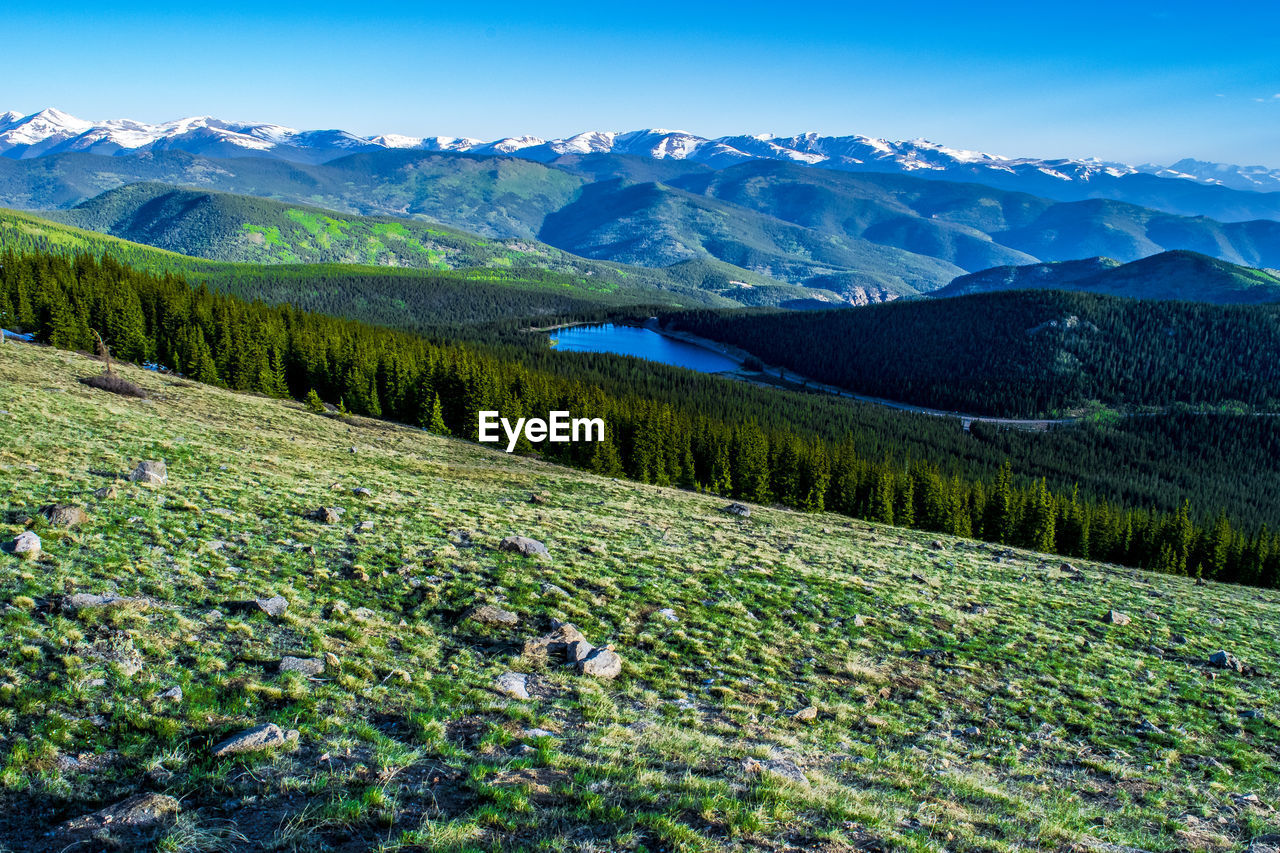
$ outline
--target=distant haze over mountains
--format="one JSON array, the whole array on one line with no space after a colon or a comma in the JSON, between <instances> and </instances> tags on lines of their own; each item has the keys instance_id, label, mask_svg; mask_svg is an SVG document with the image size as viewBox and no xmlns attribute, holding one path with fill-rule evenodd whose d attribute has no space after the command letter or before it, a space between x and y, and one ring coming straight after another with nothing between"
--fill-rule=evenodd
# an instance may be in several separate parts
<instances>
[{"instance_id":1,"label":"distant haze over mountains","mask_svg":"<svg viewBox=\"0 0 1280 853\"><path fill-rule=\"evenodd\" d=\"M341 130L298 130L280 125L233 122L210 117L192 117L154 125L123 119L89 122L52 108L28 116L11 111L0 115L0 156L23 159L75 151L106 155L125 155L174 149L211 157L262 157L316 163L355 153L392 149L516 156L548 163L567 156L609 154L689 161L720 168L752 160L776 160L850 171L902 172L919 176L972 181L1062 198L1083 197L1077 192L1050 192L1054 186L1093 185L1133 176L1183 179L1206 185L1258 192L1280 191L1280 169L1205 162L1188 158L1169 165L1132 165L1088 159L1011 158L948 147L924 140L893 141L863 136L824 136L813 133L787 137L764 134L705 138L678 131L651 129L619 133L591 131L558 140L521 135L492 141L446 136L420 137L386 134L364 137Z\"/></svg>"}]
</instances>

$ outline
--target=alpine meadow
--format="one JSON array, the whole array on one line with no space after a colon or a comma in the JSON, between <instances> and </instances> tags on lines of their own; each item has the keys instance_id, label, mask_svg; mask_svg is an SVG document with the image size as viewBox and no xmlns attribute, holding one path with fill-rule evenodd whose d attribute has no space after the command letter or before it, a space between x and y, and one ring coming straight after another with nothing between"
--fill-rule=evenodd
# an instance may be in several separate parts
<instances>
[{"instance_id":1,"label":"alpine meadow","mask_svg":"<svg viewBox=\"0 0 1280 853\"><path fill-rule=\"evenodd\" d=\"M7 14L6 112L0 112L0 853L810 853L1280 853L1280 164L1274 157L1280 82L1267 60L1280 13L1252 4L970 8L926 0L908 9L822 1L794 10L712 2L687 7L341 4L105 8L54 0Z\"/></svg>"}]
</instances>

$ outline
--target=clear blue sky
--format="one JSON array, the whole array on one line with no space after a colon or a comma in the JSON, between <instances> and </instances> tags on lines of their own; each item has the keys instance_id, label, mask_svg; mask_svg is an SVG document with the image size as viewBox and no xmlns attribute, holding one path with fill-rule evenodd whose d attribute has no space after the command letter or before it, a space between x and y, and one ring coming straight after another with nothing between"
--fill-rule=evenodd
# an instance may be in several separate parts
<instances>
[{"instance_id":1,"label":"clear blue sky","mask_svg":"<svg viewBox=\"0 0 1280 853\"><path fill-rule=\"evenodd\" d=\"M1166 163L1184 156L1280 167L1280 4L1227 0L1211 3L1076 2L1072 4L895 2L647 3L366 2L218 2L193 11L173 2L72 3L50 0L6 9L0 108L29 112L51 105L89 119L125 117L154 122L195 114L358 132L495 137L520 134L560 136L587 129L676 128L707 136L746 132L860 134L934 141L1010 155L1079 156Z\"/></svg>"}]
</instances>

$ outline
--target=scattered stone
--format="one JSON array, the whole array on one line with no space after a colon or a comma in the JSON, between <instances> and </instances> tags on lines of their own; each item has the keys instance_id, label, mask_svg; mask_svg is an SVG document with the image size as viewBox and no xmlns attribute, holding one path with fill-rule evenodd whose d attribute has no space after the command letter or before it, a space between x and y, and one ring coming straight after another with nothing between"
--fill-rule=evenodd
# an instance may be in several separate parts
<instances>
[{"instance_id":1,"label":"scattered stone","mask_svg":"<svg viewBox=\"0 0 1280 853\"><path fill-rule=\"evenodd\" d=\"M858 628L862 628L867 626L869 622L869 619L859 614L855 614L853 618L853 625Z\"/></svg>"},{"instance_id":2,"label":"scattered stone","mask_svg":"<svg viewBox=\"0 0 1280 853\"><path fill-rule=\"evenodd\" d=\"M327 524L334 524L339 522L341 517L341 509L333 507L320 507L308 513L307 518Z\"/></svg>"},{"instance_id":3,"label":"scattered stone","mask_svg":"<svg viewBox=\"0 0 1280 853\"><path fill-rule=\"evenodd\" d=\"M810 722L816 720L819 712L815 706L809 706L798 711L794 715L794 719L805 722Z\"/></svg>"},{"instance_id":4,"label":"scattered stone","mask_svg":"<svg viewBox=\"0 0 1280 853\"><path fill-rule=\"evenodd\" d=\"M175 685L159 693L156 698L174 702L181 702L183 698L183 692L180 686Z\"/></svg>"},{"instance_id":5,"label":"scattered stone","mask_svg":"<svg viewBox=\"0 0 1280 853\"><path fill-rule=\"evenodd\" d=\"M1188 641L1186 636L1176 633L1172 633L1169 638L1169 643L1175 645L1185 645Z\"/></svg>"},{"instance_id":6,"label":"scattered stone","mask_svg":"<svg viewBox=\"0 0 1280 853\"><path fill-rule=\"evenodd\" d=\"M225 601L226 606L234 610L241 611L262 612L272 617L278 617L284 614L288 606L288 601L279 595L268 598L259 598L242 601ZM218 613L218 611L210 611L210 613ZM208 613L205 618L210 618Z\"/></svg>"},{"instance_id":7,"label":"scattered stone","mask_svg":"<svg viewBox=\"0 0 1280 853\"><path fill-rule=\"evenodd\" d=\"M795 762L784 759L775 759L762 762L756 759L747 759L743 765L744 772L749 775L756 775L768 773L798 784L806 784L807 780L799 767Z\"/></svg>"},{"instance_id":8,"label":"scattered stone","mask_svg":"<svg viewBox=\"0 0 1280 853\"><path fill-rule=\"evenodd\" d=\"M585 638L577 628L570 623L553 620L552 625L552 631L537 639L527 640L523 647L523 655L532 656L541 654L550 655L554 654L567 656L569 646L579 641L585 642Z\"/></svg>"},{"instance_id":9,"label":"scattered stone","mask_svg":"<svg viewBox=\"0 0 1280 853\"><path fill-rule=\"evenodd\" d=\"M474 608L466 614L465 618L478 623L486 625L515 626L519 621L517 614L492 605L482 605Z\"/></svg>"},{"instance_id":10,"label":"scattered stone","mask_svg":"<svg viewBox=\"0 0 1280 853\"><path fill-rule=\"evenodd\" d=\"M522 536L509 536L499 541L499 550L507 552L518 553L525 556L549 556L549 551L544 544L536 540Z\"/></svg>"},{"instance_id":11,"label":"scattered stone","mask_svg":"<svg viewBox=\"0 0 1280 853\"><path fill-rule=\"evenodd\" d=\"M741 518L751 517L751 510L749 506L735 502L723 507L722 511Z\"/></svg>"},{"instance_id":12,"label":"scattered stone","mask_svg":"<svg viewBox=\"0 0 1280 853\"><path fill-rule=\"evenodd\" d=\"M371 520L365 520L358 523L354 529L353 527L353 533L372 531L376 524Z\"/></svg>"},{"instance_id":13,"label":"scattered stone","mask_svg":"<svg viewBox=\"0 0 1280 853\"><path fill-rule=\"evenodd\" d=\"M1248 709L1240 712L1240 716L1245 719L1265 719L1265 711L1258 709Z\"/></svg>"},{"instance_id":14,"label":"scattered stone","mask_svg":"<svg viewBox=\"0 0 1280 853\"><path fill-rule=\"evenodd\" d=\"M1113 609L1109 611L1105 618L1106 622L1113 625L1127 625L1131 623L1131 619L1127 614Z\"/></svg>"},{"instance_id":15,"label":"scattered stone","mask_svg":"<svg viewBox=\"0 0 1280 853\"><path fill-rule=\"evenodd\" d=\"M64 504L50 504L41 508L40 512L49 522L52 526L61 527L73 527L78 526L86 522L88 517L83 508L77 506Z\"/></svg>"},{"instance_id":16,"label":"scattered stone","mask_svg":"<svg viewBox=\"0 0 1280 853\"><path fill-rule=\"evenodd\" d=\"M553 732L542 728L535 728L526 730L522 733L522 737L527 738L554 737L557 735Z\"/></svg>"},{"instance_id":17,"label":"scattered stone","mask_svg":"<svg viewBox=\"0 0 1280 853\"><path fill-rule=\"evenodd\" d=\"M294 672L307 677L314 677L323 674L325 670L325 662L318 659L283 656L279 664L279 673Z\"/></svg>"},{"instance_id":18,"label":"scattered stone","mask_svg":"<svg viewBox=\"0 0 1280 853\"><path fill-rule=\"evenodd\" d=\"M567 598L570 594L566 590L559 586L545 581L541 586L540 591L542 595L552 595Z\"/></svg>"},{"instance_id":19,"label":"scattered stone","mask_svg":"<svg viewBox=\"0 0 1280 853\"><path fill-rule=\"evenodd\" d=\"M931 586L933 585L933 581L929 577L917 572L912 572L910 576L911 580L920 583Z\"/></svg>"},{"instance_id":20,"label":"scattered stone","mask_svg":"<svg viewBox=\"0 0 1280 853\"><path fill-rule=\"evenodd\" d=\"M352 445L349 449L349 453L354 454L358 453L357 447L353 446Z\"/></svg>"},{"instance_id":21,"label":"scattered stone","mask_svg":"<svg viewBox=\"0 0 1280 853\"><path fill-rule=\"evenodd\" d=\"M599 648L594 650L578 663L578 671L582 674L609 680L616 678L622 671L622 660L616 653L609 649Z\"/></svg>"},{"instance_id":22,"label":"scattered stone","mask_svg":"<svg viewBox=\"0 0 1280 853\"><path fill-rule=\"evenodd\" d=\"M372 621L376 618L376 614L372 609L365 607L360 607L352 611L351 615L357 622L364 623Z\"/></svg>"},{"instance_id":23,"label":"scattered stone","mask_svg":"<svg viewBox=\"0 0 1280 853\"><path fill-rule=\"evenodd\" d=\"M84 593L76 593L65 599L65 607L71 611L75 611L107 607L125 606L135 604L142 603L143 599L125 596L121 596L111 593L101 595Z\"/></svg>"},{"instance_id":24,"label":"scattered stone","mask_svg":"<svg viewBox=\"0 0 1280 853\"><path fill-rule=\"evenodd\" d=\"M16 556L28 559L35 559L39 557L41 552L41 541L37 534L31 531L23 531L4 548Z\"/></svg>"},{"instance_id":25,"label":"scattered stone","mask_svg":"<svg viewBox=\"0 0 1280 853\"><path fill-rule=\"evenodd\" d=\"M207 551L214 552L220 552L230 544L223 540L210 540L204 544Z\"/></svg>"},{"instance_id":26,"label":"scattered stone","mask_svg":"<svg viewBox=\"0 0 1280 853\"><path fill-rule=\"evenodd\" d=\"M673 608L664 608L655 612L655 616L669 622L675 623L679 622L679 618Z\"/></svg>"},{"instance_id":27,"label":"scattered stone","mask_svg":"<svg viewBox=\"0 0 1280 853\"><path fill-rule=\"evenodd\" d=\"M584 638L570 643L566 646L565 653L567 660L571 663L579 664L586 660L590 655L596 651L596 647Z\"/></svg>"},{"instance_id":28,"label":"scattered stone","mask_svg":"<svg viewBox=\"0 0 1280 853\"><path fill-rule=\"evenodd\" d=\"M944 543L940 540L933 540L930 544L930 548L936 551L940 551L945 549Z\"/></svg>"},{"instance_id":29,"label":"scattered stone","mask_svg":"<svg viewBox=\"0 0 1280 853\"><path fill-rule=\"evenodd\" d=\"M88 849L116 849L142 842L144 838L168 827L181 809L177 800L170 796L154 793L141 793L90 814L68 820L47 834L50 843L43 849L58 850L70 847Z\"/></svg>"},{"instance_id":30,"label":"scattered stone","mask_svg":"<svg viewBox=\"0 0 1280 853\"><path fill-rule=\"evenodd\" d=\"M115 499L118 495L118 490L116 486L112 485L108 485L100 488L93 492L94 498L101 500L110 500Z\"/></svg>"},{"instance_id":31,"label":"scattered stone","mask_svg":"<svg viewBox=\"0 0 1280 853\"><path fill-rule=\"evenodd\" d=\"M1209 660L1210 665L1220 668L1233 670L1237 672L1243 672L1244 668L1243 663L1235 656L1224 650L1220 650L1210 655Z\"/></svg>"},{"instance_id":32,"label":"scattered stone","mask_svg":"<svg viewBox=\"0 0 1280 853\"><path fill-rule=\"evenodd\" d=\"M527 675L509 671L499 676L494 683L494 688L497 692L517 699L526 700L531 698L527 690Z\"/></svg>"},{"instance_id":33,"label":"scattered stone","mask_svg":"<svg viewBox=\"0 0 1280 853\"><path fill-rule=\"evenodd\" d=\"M337 671L341 669L341 663L337 655L331 652L326 652L324 655L324 666L326 670L332 670Z\"/></svg>"},{"instance_id":34,"label":"scattered stone","mask_svg":"<svg viewBox=\"0 0 1280 853\"><path fill-rule=\"evenodd\" d=\"M279 747L298 740L300 734L295 730L283 731L277 725L270 723L248 729L231 736L213 747L212 754L217 757L254 752Z\"/></svg>"},{"instance_id":35,"label":"scattered stone","mask_svg":"<svg viewBox=\"0 0 1280 853\"><path fill-rule=\"evenodd\" d=\"M981 729L977 726L967 726L959 732L966 737L977 737L981 735Z\"/></svg>"},{"instance_id":36,"label":"scattered stone","mask_svg":"<svg viewBox=\"0 0 1280 853\"><path fill-rule=\"evenodd\" d=\"M368 497L372 495L371 490L365 487L357 487L353 489L353 495L360 497Z\"/></svg>"},{"instance_id":37,"label":"scattered stone","mask_svg":"<svg viewBox=\"0 0 1280 853\"><path fill-rule=\"evenodd\" d=\"M167 467L165 461L155 461L145 460L139 462L135 469L128 475L131 481L159 485L168 484Z\"/></svg>"},{"instance_id":38,"label":"scattered stone","mask_svg":"<svg viewBox=\"0 0 1280 853\"><path fill-rule=\"evenodd\" d=\"M550 500L550 496L544 492L539 493L530 493L529 502L533 504L546 505Z\"/></svg>"}]
</instances>

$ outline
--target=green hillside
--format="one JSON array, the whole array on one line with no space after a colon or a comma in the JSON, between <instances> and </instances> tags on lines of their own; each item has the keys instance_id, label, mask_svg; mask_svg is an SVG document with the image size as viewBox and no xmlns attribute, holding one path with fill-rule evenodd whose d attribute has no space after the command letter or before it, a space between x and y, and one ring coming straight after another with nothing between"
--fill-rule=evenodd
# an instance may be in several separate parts
<instances>
[{"instance_id":1,"label":"green hillside","mask_svg":"<svg viewBox=\"0 0 1280 853\"><path fill-rule=\"evenodd\" d=\"M756 506L745 520L722 513L723 499L583 474L399 427L311 415L294 403L232 393L123 366L122 375L150 392L146 402L107 394L76 382L102 366L72 353L8 343L0 360L0 540L33 526L43 550L34 561L1 552L0 843L12 850L121 845L137 849L424 850L476 851L498 849L941 851L1238 849L1280 827L1268 805L1280 796L1271 663L1280 616L1277 593L1159 576L861 522ZM614 681L579 673L535 649L556 618L572 622L592 644L611 644L623 665ZM234 734L267 723L294 732L277 748L217 758L213 748ZM157 818L146 824L79 818L137 795ZM151 486L122 479L142 458L167 460L168 482ZM513 533L542 540L551 559L522 558L496 547ZM53 527L37 511L53 501L85 509L76 527ZM498 692L499 678L522 675L527 700ZM1243 661L1243 673L1208 664L1219 649ZM336 524L306 518L318 506L345 510ZM275 595L288 605L273 617L252 603ZM1132 622L1109 624L1112 609Z\"/></svg>"},{"instance_id":2,"label":"green hillside","mask_svg":"<svg viewBox=\"0 0 1280 853\"><path fill-rule=\"evenodd\" d=\"M959 277L948 286L931 293L931 297L947 297L1008 290L1075 290L1141 299L1193 300L1217 303L1263 303L1280 301L1280 274L1233 264L1193 252L1173 251L1124 264L1109 258L1099 258L1043 264L999 267Z\"/></svg>"},{"instance_id":3,"label":"green hillside","mask_svg":"<svg viewBox=\"0 0 1280 853\"><path fill-rule=\"evenodd\" d=\"M417 265L444 263L479 252L496 264L513 251L532 253L542 266L574 264L542 247L507 245L491 257L478 243L434 225L415 226L383 220L338 226L346 218L296 206L367 216L429 221L495 239L535 240L599 261L653 268L694 260L712 270L696 286L721 294L729 281L751 285L726 296L745 304L777 304L815 294L768 288L777 281L822 290L818 297L857 303L933 291L962 274L997 267L1105 256L1127 262L1169 250L1188 250L1255 267L1280 267L1280 222L1265 220L1225 223L1106 200L1064 202L973 184L928 180L905 175L842 172L775 162L749 162L721 169L620 157L569 157L548 165L515 158L389 151L353 155L321 164L289 164L257 158L218 160L174 152L116 158L69 154L0 163L0 202L23 208L67 208L129 183L160 182L202 192L219 191L282 201L294 212L209 198L189 210L180 196L155 209L127 203L144 189L113 195L76 214L87 225L197 255L262 259L344 258ZM235 217L208 212L231 204ZM207 214L216 227L201 227Z\"/></svg>"}]
</instances>

